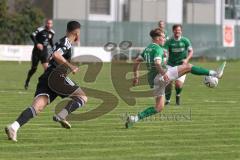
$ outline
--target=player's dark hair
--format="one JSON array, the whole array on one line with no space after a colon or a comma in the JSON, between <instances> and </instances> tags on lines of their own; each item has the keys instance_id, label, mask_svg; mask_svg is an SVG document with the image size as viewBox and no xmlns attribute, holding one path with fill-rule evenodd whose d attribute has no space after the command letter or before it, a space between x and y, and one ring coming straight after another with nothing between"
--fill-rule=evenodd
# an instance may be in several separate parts
<instances>
[{"instance_id":1,"label":"player's dark hair","mask_svg":"<svg viewBox=\"0 0 240 160\"><path fill-rule=\"evenodd\" d=\"M149 34L152 38L153 39L157 37L161 36L162 33L164 33L160 28L156 28L156 29L151 30Z\"/></svg>"},{"instance_id":2,"label":"player's dark hair","mask_svg":"<svg viewBox=\"0 0 240 160\"><path fill-rule=\"evenodd\" d=\"M76 29L80 29L81 28L81 24L79 22L75 21L69 21L67 25L67 32L71 32L75 30Z\"/></svg>"},{"instance_id":3,"label":"player's dark hair","mask_svg":"<svg viewBox=\"0 0 240 160\"><path fill-rule=\"evenodd\" d=\"M180 27L182 30L182 25L180 24L174 24L172 28L172 30L174 30L178 27Z\"/></svg>"}]
</instances>

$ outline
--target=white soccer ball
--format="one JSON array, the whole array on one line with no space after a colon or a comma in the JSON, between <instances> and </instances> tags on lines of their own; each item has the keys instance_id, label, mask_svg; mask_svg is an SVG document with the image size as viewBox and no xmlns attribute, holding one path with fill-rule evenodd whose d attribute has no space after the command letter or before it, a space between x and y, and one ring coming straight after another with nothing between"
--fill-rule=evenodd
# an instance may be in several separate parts
<instances>
[{"instance_id":1,"label":"white soccer ball","mask_svg":"<svg viewBox=\"0 0 240 160\"><path fill-rule=\"evenodd\" d=\"M204 81L203 81L206 86L212 88L213 88L217 87L218 83L218 78L211 76L205 76L204 79Z\"/></svg>"}]
</instances>

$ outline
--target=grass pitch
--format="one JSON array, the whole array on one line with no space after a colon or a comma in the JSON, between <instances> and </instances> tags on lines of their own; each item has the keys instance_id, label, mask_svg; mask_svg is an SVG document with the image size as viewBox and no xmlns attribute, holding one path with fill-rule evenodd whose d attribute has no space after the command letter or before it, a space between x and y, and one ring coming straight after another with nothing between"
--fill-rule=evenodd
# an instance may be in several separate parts
<instances>
[{"instance_id":1,"label":"grass pitch","mask_svg":"<svg viewBox=\"0 0 240 160\"><path fill-rule=\"evenodd\" d=\"M25 63L19 64L15 62L0 62L0 127L2 131L0 135L0 159L5 160L19 159L30 160L40 159L49 160L59 159L57 160L76 159L87 160L92 159L137 160L141 159L148 160L156 159L169 160L198 160L207 159L226 160L240 159L240 100L239 96L240 88L240 78L239 74L240 62L228 62L223 79L219 81L219 86L214 89L208 88L202 84L203 77L188 75L182 94L182 105L178 107L174 105L175 98L173 93L172 104L168 107L166 107L163 113L147 119L137 124L131 129L124 129L124 120L127 114L140 112L145 108L154 104L154 99L150 97L142 98L137 98L137 104L134 106L130 106L121 99L113 86L110 75L111 73L111 64L104 64L95 82L85 82L83 78L86 72L87 66L82 66L80 73L71 77L82 86L106 92L117 98L117 107L110 112L99 117L86 121L72 121L72 130L67 130L62 128L51 120L56 104L60 101L60 97L50 105L36 118L32 120L19 130L17 143L8 141L3 130L6 125L15 120L22 110L30 105L33 97L38 77L42 72L40 65L38 71L32 78L29 90L25 91L23 87L29 63ZM94 109L104 101L90 96L89 100L85 108L80 109L77 114L88 112ZM209 68L215 68L221 63L215 62L210 62L206 63L195 62L195 64ZM107 100L109 104L116 104L116 99L112 100L111 96L102 97Z\"/></svg>"}]
</instances>

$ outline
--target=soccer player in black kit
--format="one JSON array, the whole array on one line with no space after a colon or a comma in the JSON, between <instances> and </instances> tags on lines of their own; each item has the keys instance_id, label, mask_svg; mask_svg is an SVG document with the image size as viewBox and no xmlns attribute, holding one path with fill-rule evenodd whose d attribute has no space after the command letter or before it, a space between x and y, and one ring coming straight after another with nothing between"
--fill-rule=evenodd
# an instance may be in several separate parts
<instances>
[{"instance_id":1,"label":"soccer player in black kit","mask_svg":"<svg viewBox=\"0 0 240 160\"><path fill-rule=\"evenodd\" d=\"M29 85L29 82L34 73L36 72L39 61L41 61L42 67L43 65L44 70L46 70L48 65L49 52L51 52L53 47L53 38L55 33L53 29L52 30L53 25L53 21L51 19L47 19L44 26L37 28L37 30L32 33L31 36L30 36L34 44L34 49L33 47L31 61L32 62L30 70L28 72L27 78L25 82L24 88L27 90Z\"/></svg>"},{"instance_id":2,"label":"soccer player in black kit","mask_svg":"<svg viewBox=\"0 0 240 160\"><path fill-rule=\"evenodd\" d=\"M72 112L81 107L87 102L87 97L80 87L73 82L66 76L67 74L66 70L70 70L74 75L79 69L78 67L70 63L70 61L72 54L71 48L73 43L79 42L80 30L81 25L76 21L69 21L67 27L66 36L61 39L55 44L53 53L51 55L48 67L44 73L39 77L39 81L36 89L35 96L31 106L25 109L13 123L5 127L5 131L8 137L8 139L17 142L17 133L18 129L39 113L50 103L58 96L63 97L61 98L68 97L72 99L58 114L53 117L53 120L60 123L64 128L70 129L71 125L66 121L66 117Z\"/></svg>"}]
</instances>

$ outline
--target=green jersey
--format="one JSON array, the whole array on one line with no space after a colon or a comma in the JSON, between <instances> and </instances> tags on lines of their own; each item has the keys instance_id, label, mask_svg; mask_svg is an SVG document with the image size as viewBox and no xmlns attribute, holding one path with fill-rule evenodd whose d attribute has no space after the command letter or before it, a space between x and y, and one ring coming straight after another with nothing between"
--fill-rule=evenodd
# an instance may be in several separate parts
<instances>
[{"instance_id":1,"label":"green jersey","mask_svg":"<svg viewBox=\"0 0 240 160\"><path fill-rule=\"evenodd\" d=\"M187 58L188 52L192 47L191 43L189 39L185 37L181 37L179 40L175 40L172 36L169 40L167 40L164 46L165 49L168 50L169 55L167 63L168 65L173 66L181 65L183 59Z\"/></svg>"},{"instance_id":2,"label":"green jersey","mask_svg":"<svg viewBox=\"0 0 240 160\"><path fill-rule=\"evenodd\" d=\"M146 65L148 70L148 81L151 88L153 88L154 83L154 79L159 72L158 71L155 65L155 60L160 59L161 61L161 65L165 68L166 68L164 62L164 52L162 47L155 43L150 43L144 50L140 56L140 57L146 61Z\"/></svg>"}]
</instances>

